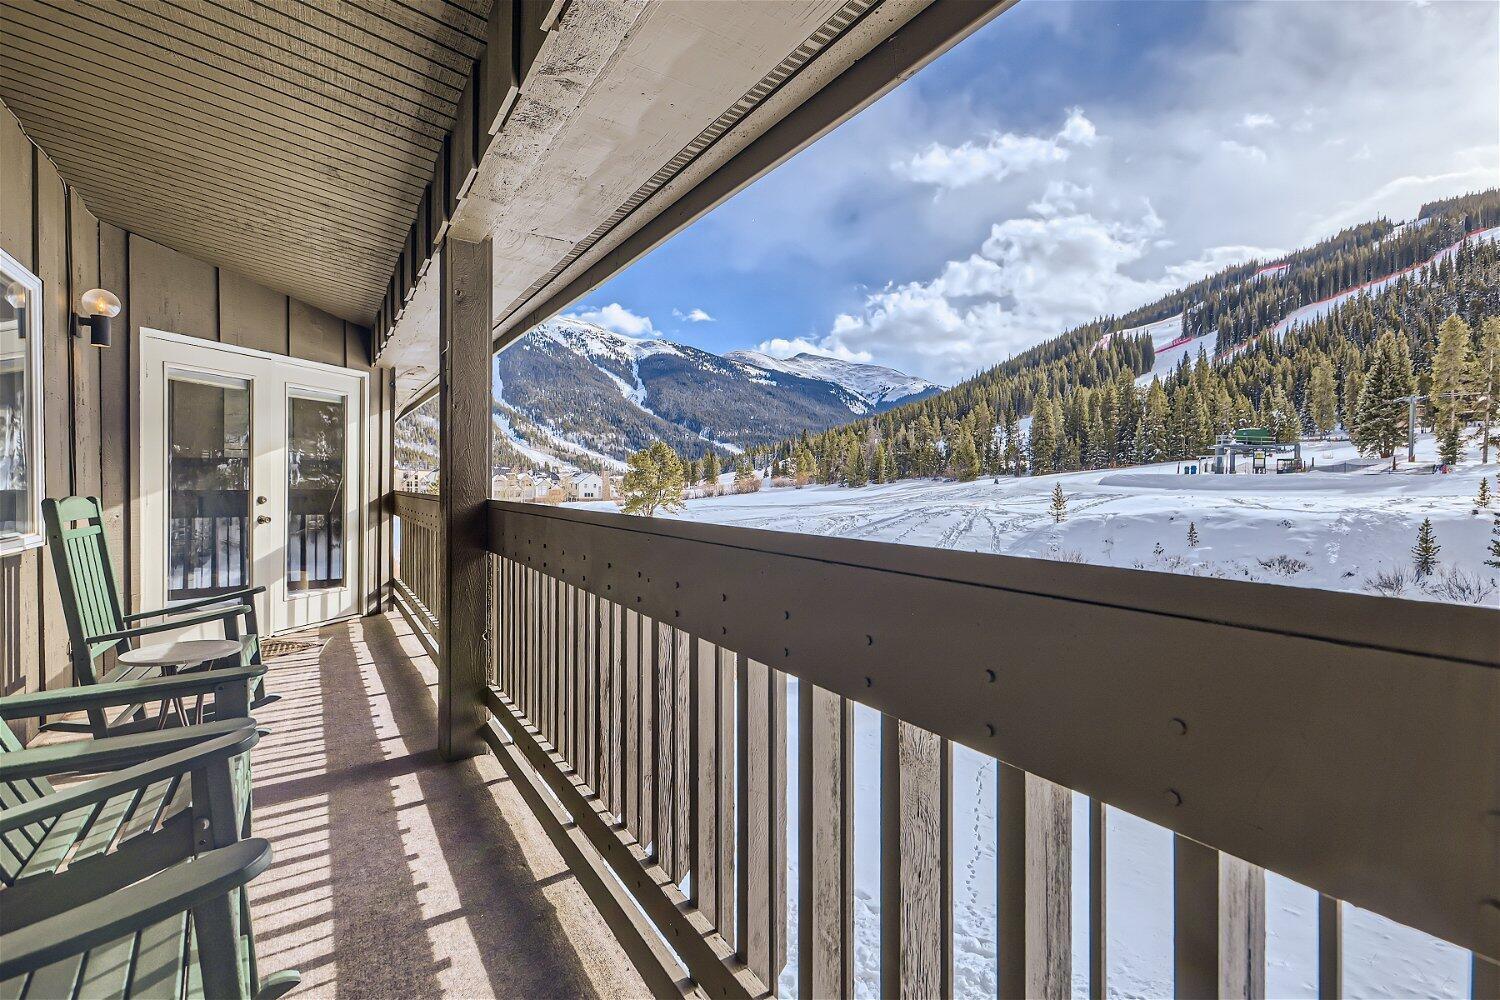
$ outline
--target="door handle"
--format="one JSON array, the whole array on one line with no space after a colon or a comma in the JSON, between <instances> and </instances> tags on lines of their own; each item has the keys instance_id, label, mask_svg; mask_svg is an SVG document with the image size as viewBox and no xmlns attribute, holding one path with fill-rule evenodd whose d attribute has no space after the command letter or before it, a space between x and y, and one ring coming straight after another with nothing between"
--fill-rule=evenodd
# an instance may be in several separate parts
<instances>
[{"instance_id":1,"label":"door handle","mask_svg":"<svg viewBox=\"0 0 1500 1000\"><path fill-rule=\"evenodd\" d=\"M258 515L255 522L259 525L263 525L271 523L272 518L267 515Z\"/></svg>"}]
</instances>

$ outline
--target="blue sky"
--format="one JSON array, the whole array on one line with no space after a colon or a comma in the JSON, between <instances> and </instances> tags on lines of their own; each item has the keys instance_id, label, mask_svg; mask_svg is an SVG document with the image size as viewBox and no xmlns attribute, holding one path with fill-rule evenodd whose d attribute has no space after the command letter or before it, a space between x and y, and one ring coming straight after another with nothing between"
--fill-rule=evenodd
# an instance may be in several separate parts
<instances>
[{"instance_id":1,"label":"blue sky","mask_svg":"<svg viewBox=\"0 0 1500 1000\"><path fill-rule=\"evenodd\" d=\"M634 336L655 334L720 352L754 347L783 356L805 350L880 363L949 383L1099 314L1124 311L1229 263L1273 256L1370 217L1409 218L1426 199L1500 184L1500 8L1493 4L1387 3L1077 3L1025 0L870 108L718 208L568 311Z\"/></svg>"}]
</instances>

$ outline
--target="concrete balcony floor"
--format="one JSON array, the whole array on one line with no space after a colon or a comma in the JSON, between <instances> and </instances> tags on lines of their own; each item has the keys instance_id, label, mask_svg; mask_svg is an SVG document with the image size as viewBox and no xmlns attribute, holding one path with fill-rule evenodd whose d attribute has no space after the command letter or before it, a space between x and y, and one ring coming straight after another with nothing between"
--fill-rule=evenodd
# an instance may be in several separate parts
<instances>
[{"instance_id":1,"label":"concrete balcony floor","mask_svg":"<svg viewBox=\"0 0 1500 1000\"><path fill-rule=\"evenodd\" d=\"M261 968L266 972L297 967L304 978L292 997L464 997L645 996L646 987L496 760L488 756L457 764L444 764L436 753L435 667L400 616L391 613L324 627L287 638L322 644L273 657L267 689L281 699L254 712L266 734L256 750L254 832L275 845L274 865L250 886Z\"/></svg>"}]
</instances>

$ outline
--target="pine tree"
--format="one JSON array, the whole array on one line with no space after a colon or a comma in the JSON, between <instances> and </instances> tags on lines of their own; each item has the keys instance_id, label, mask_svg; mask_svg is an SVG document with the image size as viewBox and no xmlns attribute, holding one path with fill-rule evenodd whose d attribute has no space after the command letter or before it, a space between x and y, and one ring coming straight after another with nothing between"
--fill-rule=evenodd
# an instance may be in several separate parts
<instances>
[{"instance_id":1,"label":"pine tree","mask_svg":"<svg viewBox=\"0 0 1500 1000\"><path fill-rule=\"evenodd\" d=\"M950 469L954 477L962 482L973 482L981 472L979 460L972 437L966 430L960 430L950 458Z\"/></svg>"},{"instance_id":2,"label":"pine tree","mask_svg":"<svg viewBox=\"0 0 1500 1000\"><path fill-rule=\"evenodd\" d=\"M707 486L713 489L717 488L721 471L720 461L716 452L710 451L704 459L704 476Z\"/></svg>"},{"instance_id":3,"label":"pine tree","mask_svg":"<svg viewBox=\"0 0 1500 1000\"><path fill-rule=\"evenodd\" d=\"M1195 548L1199 545L1200 541L1195 522L1190 521L1187 536L1187 543L1190 547Z\"/></svg>"},{"instance_id":4,"label":"pine tree","mask_svg":"<svg viewBox=\"0 0 1500 1000\"><path fill-rule=\"evenodd\" d=\"M851 487L861 487L867 484L868 479L863 450L857 438L851 437L846 447L844 466L845 483Z\"/></svg>"},{"instance_id":5,"label":"pine tree","mask_svg":"<svg viewBox=\"0 0 1500 1000\"><path fill-rule=\"evenodd\" d=\"M881 484L887 481L886 450L878 445L874 449L871 461L870 482L877 484Z\"/></svg>"},{"instance_id":6,"label":"pine tree","mask_svg":"<svg viewBox=\"0 0 1500 1000\"><path fill-rule=\"evenodd\" d=\"M627 463L628 470L623 479L624 504L622 508L625 513L652 516L659 510L671 511L682 508L684 501L683 465L674 451L665 442L657 441L629 456Z\"/></svg>"},{"instance_id":7,"label":"pine tree","mask_svg":"<svg viewBox=\"0 0 1500 1000\"><path fill-rule=\"evenodd\" d=\"M799 447L794 456L794 476L797 486L801 487L817 480L818 473L817 464L811 449L804 444Z\"/></svg>"},{"instance_id":8,"label":"pine tree","mask_svg":"<svg viewBox=\"0 0 1500 1000\"><path fill-rule=\"evenodd\" d=\"M1500 568L1500 514L1496 514L1492 526L1492 536L1488 548L1490 558L1485 561L1486 565L1496 568Z\"/></svg>"},{"instance_id":9,"label":"pine tree","mask_svg":"<svg viewBox=\"0 0 1500 1000\"><path fill-rule=\"evenodd\" d=\"M1411 372L1409 355L1404 348L1404 340L1398 341L1392 333L1385 332L1372 349L1372 358L1364 376L1353 438L1361 452L1391 458L1394 470L1396 448L1407 441L1408 422L1404 398L1411 392Z\"/></svg>"},{"instance_id":10,"label":"pine tree","mask_svg":"<svg viewBox=\"0 0 1500 1000\"><path fill-rule=\"evenodd\" d=\"M1431 381L1429 396L1434 428L1446 443L1449 437L1461 434L1465 417L1470 405L1467 396L1473 358L1471 329L1463 320L1456 316L1450 316L1440 325L1438 344L1432 356Z\"/></svg>"},{"instance_id":11,"label":"pine tree","mask_svg":"<svg viewBox=\"0 0 1500 1000\"><path fill-rule=\"evenodd\" d=\"M1056 454L1058 446L1058 430L1053 421L1053 403L1049 396L1043 395L1035 401L1029 435L1029 442L1031 474L1035 476L1055 471L1056 467Z\"/></svg>"},{"instance_id":12,"label":"pine tree","mask_svg":"<svg viewBox=\"0 0 1500 1000\"><path fill-rule=\"evenodd\" d=\"M1488 464L1491 444L1500 445L1495 436L1494 427L1496 420L1500 415L1500 383L1500 316L1488 316L1482 323L1478 349L1475 355L1473 384L1478 396L1477 415L1481 424L1481 463Z\"/></svg>"},{"instance_id":13,"label":"pine tree","mask_svg":"<svg viewBox=\"0 0 1500 1000\"><path fill-rule=\"evenodd\" d=\"M1307 391L1308 403L1307 403L1308 415L1314 431L1319 434L1326 434L1334 430L1337 423L1337 400L1333 365L1324 357L1314 365L1309 379Z\"/></svg>"},{"instance_id":14,"label":"pine tree","mask_svg":"<svg viewBox=\"0 0 1500 1000\"><path fill-rule=\"evenodd\" d=\"M1062 523L1067 518L1067 500L1060 482L1054 486L1051 500L1050 511L1055 523Z\"/></svg>"},{"instance_id":15,"label":"pine tree","mask_svg":"<svg viewBox=\"0 0 1500 1000\"><path fill-rule=\"evenodd\" d=\"M1488 508L1490 504L1491 498L1487 477L1480 479L1475 503L1477 507L1484 508Z\"/></svg>"},{"instance_id":16,"label":"pine tree","mask_svg":"<svg viewBox=\"0 0 1500 1000\"><path fill-rule=\"evenodd\" d=\"M1456 423L1449 423L1441 433L1440 440L1439 454L1443 464L1450 466L1456 465L1460 461L1463 452L1462 443L1461 426Z\"/></svg>"},{"instance_id":17,"label":"pine tree","mask_svg":"<svg viewBox=\"0 0 1500 1000\"><path fill-rule=\"evenodd\" d=\"M1416 545L1411 549L1416 574L1419 578L1429 576L1434 572L1441 547L1436 541L1430 518L1424 520L1419 529Z\"/></svg>"}]
</instances>

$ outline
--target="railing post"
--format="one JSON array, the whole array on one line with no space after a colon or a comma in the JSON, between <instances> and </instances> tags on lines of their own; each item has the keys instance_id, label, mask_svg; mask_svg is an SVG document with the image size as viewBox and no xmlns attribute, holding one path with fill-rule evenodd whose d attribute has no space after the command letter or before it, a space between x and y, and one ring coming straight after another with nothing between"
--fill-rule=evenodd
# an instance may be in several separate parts
<instances>
[{"instance_id":1,"label":"railing post","mask_svg":"<svg viewBox=\"0 0 1500 1000\"><path fill-rule=\"evenodd\" d=\"M474 243L450 234L442 250L440 266L440 494L443 542L440 607L433 609L439 620L438 744L444 759L457 760L475 756L486 749L479 732L488 718L481 698L487 677L488 520L487 507L490 467L490 390L492 250L489 238Z\"/></svg>"}]
</instances>

